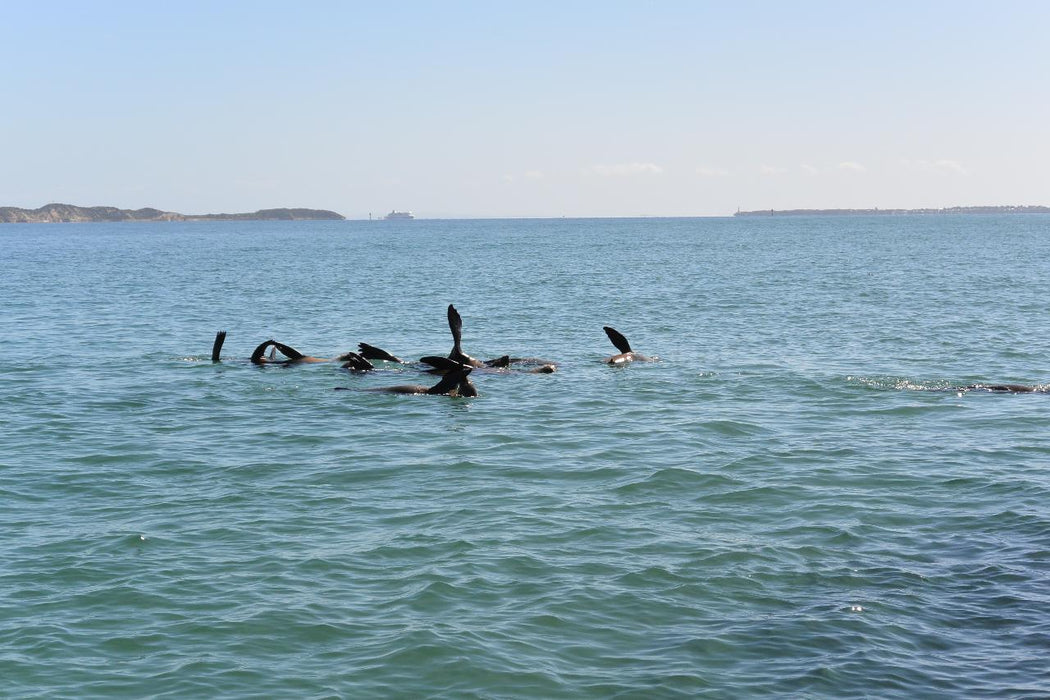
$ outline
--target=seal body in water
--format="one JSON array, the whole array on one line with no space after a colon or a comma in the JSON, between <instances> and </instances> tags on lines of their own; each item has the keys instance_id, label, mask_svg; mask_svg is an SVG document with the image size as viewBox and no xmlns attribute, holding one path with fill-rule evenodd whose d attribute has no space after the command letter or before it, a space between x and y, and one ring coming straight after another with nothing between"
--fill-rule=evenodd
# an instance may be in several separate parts
<instances>
[{"instance_id":1,"label":"seal body in water","mask_svg":"<svg viewBox=\"0 0 1050 700\"><path fill-rule=\"evenodd\" d=\"M449 360L476 368L506 368L515 363L531 363L540 365L539 368L522 371L541 373L550 373L556 370L553 362L539 361L532 358L511 358L507 355L494 359L483 361L478 360L464 353L462 349L462 319L459 313L451 303L447 311L448 322L453 339L453 347L448 356ZM420 361L440 369L442 368L432 362L433 357L425 357Z\"/></svg>"},{"instance_id":2,"label":"seal body in water","mask_svg":"<svg viewBox=\"0 0 1050 700\"><path fill-rule=\"evenodd\" d=\"M475 385L470 381L469 376L473 368L460 364L457 369L446 372L440 381L432 387L421 385L398 385L386 387L379 387L366 389L370 391L403 394L415 394L444 395L452 397L474 397L478 395Z\"/></svg>"},{"instance_id":3,"label":"seal body in water","mask_svg":"<svg viewBox=\"0 0 1050 700\"><path fill-rule=\"evenodd\" d=\"M366 362L355 353L350 352L335 358L320 358L306 355L291 347L270 339L257 346L250 357L250 361L254 364L266 364L287 365L303 363L321 363L333 361L340 361L344 362L359 360ZM217 332L213 344L211 360L214 364L220 362L221 351L227 336L227 331L223 330ZM275 359L275 350L281 352L286 358L281 360ZM266 357L266 350L271 349L270 357Z\"/></svg>"},{"instance_id":4,"label":"seal body in water","mask_svg":"<svg viewBox=\"0 0 1050 700\"><path fill-rule=\"evenodd\" d=\"M981 390L1000 393L1050 393L1050 387L1035 385L1009 384L973 384L959 389L962 390Z\"/></svg>"}]
</instances>

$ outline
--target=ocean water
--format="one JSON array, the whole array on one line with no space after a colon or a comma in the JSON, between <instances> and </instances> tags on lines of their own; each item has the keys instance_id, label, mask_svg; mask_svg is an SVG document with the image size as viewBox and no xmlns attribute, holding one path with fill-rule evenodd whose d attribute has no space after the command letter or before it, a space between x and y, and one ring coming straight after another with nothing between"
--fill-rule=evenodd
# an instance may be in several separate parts
<instances>
[{"instance_id":1,"label":"ocean water","mask_svg":"<svg viewBox=\"0 0 1050 700\"><path fill-rule=\"evenodd\" d=\"M604 698L745 697L1047 697L1050 687L1050 395L955 390L978 382L1050 383L1050 216L991 216L4 225L0 230L0 401L0 695L5 697ZM451 302L464 316L464 350L479 358L524 354L559 362L556 374L474 372L478 398L390 395L360 389L435 380L411 368L388 365L369 375L351 375L336 364L257 368L245 358L270 336L316 356L333 356L365 341L410 359L451 349L445 311ZM655 362L612 368L603 325L615 326ZM221 364L208 359L218 329L229 330Z\"/></svg>"}]
</instances>

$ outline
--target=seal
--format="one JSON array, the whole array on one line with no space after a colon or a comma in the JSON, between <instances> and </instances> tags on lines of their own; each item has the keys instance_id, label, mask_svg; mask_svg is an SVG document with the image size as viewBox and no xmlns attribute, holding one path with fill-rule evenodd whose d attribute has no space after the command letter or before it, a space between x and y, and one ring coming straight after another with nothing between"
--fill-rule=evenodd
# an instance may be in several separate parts
<instances>
[{"instance_id":1,"label":"seal","mask_svg":"<svg viewBox=\"0 0 1050 700\"><path fill-rule=\"evenodd\" d=\"M486 366L486 364L464 353L461 347L462 323L462 318L455 308L453 304L449 304L447 312L448 321L451 333L453 337L453 347L447 358L468 366L477 368Z\"/></svg>"},{"instance_id":2,"label":"seal","mask_svg":"<svg viewBox=\"0 0 1050 700\"><path fill-rule=\"evenodd\" d=\"M252 353L250 360L253 364L273 364L285 366L296 364L325 363L335 361L348 362L364 359L355 353L346 353L334 358L322 358L306 355L287 345L274 340L270 339L260 344ZM287 359L279 360L275 359L275 354L273 350L279 351ZM267 348L272 348L270 356L266 357Z\"/></svg>"},{"instance_id":3,"label":"seal","mask_svg":"<svg viewBox=\"0 0 1050 700\"><path fill-rule=\"evenodd\" d=\"M554 373L557 369L554 363L546 363L524 369L511 368L510 366L515 360L509 356L505 355L500 358L486 361L480 369L488 372L499 373ZM438 356L426 356L421 358L420 362L431 367L426 372L433 374L442 374L452 371L462 365L454 360Z\"/></svg>"},{"instance_id":4,"label":"seal","mask_svg":"<svg viewBox=\"0 0 1050 700\"><path fill-rule=\"evenodd\" d=\"M353 372L373 371L376 367L364 357L355 352L349 352L339 358L340 360L345 361L341 368L347 369Z\"/></svg>"},{"instance_id":5,"label":"seal","mask_svg":"<svg viewBox=\"0 0 1050 700\"><path fill-rule=\"evenodd\" d=\"M1013 384L972 384L965 387L960 387L959 390L980 390L1001 393L1050 393L1050 386Z\"/></svg>"},{"instance_id":6,"label":"seal","mask_svg":"<svg viewBox=\"0 0 1050 700\"><path fill-rule=\"evenodd\" d=\"M474 384L470 381L469 376L473 368L465 365L459 365L456 369L446 372L440 381L432 387L421 385L398 385L386 387L378 387L366 389L368 391L402 394L413 394L444 395L452 397L475 397L479 394Z\"/></svg>"},{"instance_id":7,"label":"seal","mask_svg":"<svg viewBox=\"0 0 1050 700\"><path fill-rule=\"evenodd\" d=\"M358 355L367 360L378 360L396 363L405 364L404 360L401 359L382 349L363 342L358 344L359 351Z\"/></svg>"},{"instance_id":8,"label":"seal","mask_svg":"<svg viewBox=\"0 0 1050 700\"><path fill-rule=\"evenodd\" d=\"M498 358L482 361L476 359L464 353L461 346L462 332L462 318L453 304L449 304L447 313L450 330L453 337L453 347L448 356L450 360L476 368L507 368L513 363L532 364L540 365L534 368L522 371L537 373L550 373L555 371L555 363L531 358L512 358L508 355L504 355ZM433 357L426 357L421 359L422 363L430 364L440 370L442 368L432 362Z\"/></svg>"},{"instance_id":9,"label":"seal","mask_svg":"<svg viewBox=\"0 0 1050 700\"><path fill-rule=\"evenodd\" d=\"M654 359L640 354L633 351L626 337L612 327L604 326L603 329L613 344L621 352L604 360L607 364L616 365L623 364L634 361L654 361Z\"/></svg>"}]
</instances>

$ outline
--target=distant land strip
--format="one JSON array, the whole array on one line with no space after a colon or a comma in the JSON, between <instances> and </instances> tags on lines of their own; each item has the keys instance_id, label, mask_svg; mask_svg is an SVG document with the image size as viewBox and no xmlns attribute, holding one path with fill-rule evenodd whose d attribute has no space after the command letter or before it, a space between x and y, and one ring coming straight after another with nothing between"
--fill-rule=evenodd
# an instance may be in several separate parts
<instances>
[{"instance_id":1,"label":"distant land strip","mask_svg":"<svg viewBox=\"0 0 1050 700\"><path fill-rule=\"evenodd\" d=\"M86 207L64 204L52 203L33 210L14 207L0 207L0 223L68 223L91 222L154 221L217 221L232 220L236 221L259 220L345 220L344 216L332 211L301 208L281 208L261 210L251 213L188 215L151 208L128 210L105 206Z\"/></svg>"},{"instance_id":2,"label":"distant land strip","mask_svg":"<svg viewBox=\"0 0 1050 700\"><path fill-rule=\"evenodd\" d=\"M1042 206L969 206L965 207L906 209L808 209L737 211L733 216L835 216L858 215L923 215L946 214L979 214L1032 213L1043 214L1050 213L1050 207Z\"/></svg>"}]
</instances>

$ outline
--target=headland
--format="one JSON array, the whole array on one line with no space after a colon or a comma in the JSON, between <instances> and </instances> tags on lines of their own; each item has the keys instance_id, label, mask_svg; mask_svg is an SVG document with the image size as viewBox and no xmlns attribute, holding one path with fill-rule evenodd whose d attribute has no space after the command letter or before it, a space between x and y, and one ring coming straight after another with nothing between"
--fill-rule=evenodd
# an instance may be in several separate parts
<instances>
[{"instance_id":1,"label":"headland","mask_svg":"<svg viewBox=\"0 0 1050 700\"><path fill-rule=\"evenodd\" d=\"M106 206L82 207L68 204L52 203L36 209L26 209L15 207L0 207L0 223L63 223L86 222L157 221L250 221L301 220L345 220L344 216L332 211L301 208L281 208L260 210L253 213L217 214L183 214L150 208L130 210Z\"/></svg>"},{"instance_id":2,"label":"headland","mask_svg":"<svg viewBox=\"0 0 1050 700\"><path fill-rule=\"evenodd\" d=\"M1045 214L1050 213L1050 207L1042 206L974 206L939 208L901 209L805 209L738 211L733 215L739 217L762 216L846 216L869 215L925 215L948 214L1001 214L1032 213Z\"/></svg>"}]
</instances>

